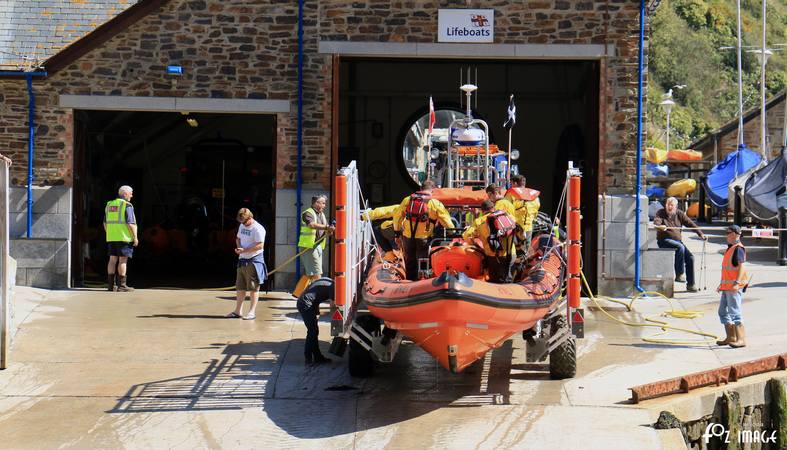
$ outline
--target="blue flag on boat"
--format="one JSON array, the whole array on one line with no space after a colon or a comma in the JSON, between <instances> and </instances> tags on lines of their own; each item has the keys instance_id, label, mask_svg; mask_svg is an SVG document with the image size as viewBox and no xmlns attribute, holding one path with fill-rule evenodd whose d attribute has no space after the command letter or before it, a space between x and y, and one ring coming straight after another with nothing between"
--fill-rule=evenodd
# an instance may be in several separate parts
<instances>
[{"instance_id":1,"label":"blue flag on boat","mask_svg":"<svg viewBox=\"0 0 787 450\"><path fill-rule=\"evenodd\" d=\"M516 120L516 107L514 102L514 98L513 93L510 97L509 105L507 111L507 119L502 126L506 129L512 129L515 124Z\"/></svg>"}]
</instances>

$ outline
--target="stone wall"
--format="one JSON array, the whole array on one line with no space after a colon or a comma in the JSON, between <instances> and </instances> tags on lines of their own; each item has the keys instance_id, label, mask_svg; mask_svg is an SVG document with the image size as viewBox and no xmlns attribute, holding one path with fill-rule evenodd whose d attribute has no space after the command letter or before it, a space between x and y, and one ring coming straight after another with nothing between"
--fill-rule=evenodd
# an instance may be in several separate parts
<instances>
[{"instance_id":1,"label":"stone wall","mask_svg":"<svg viewBox=\"0 0 787 450\"><path fill-rule=\"evenodd\" d=\"M34 184L73 186L74 111L59 107L60 94L114 96L267 99L288 99L296 112L298 68L297 45L298 2L230 0L172 0L66 67L44 79L35 79L34 88L36 94ZM639 0L539 0L495 2L495 44L602 44L615 50L600 61L599 192L632 193L635 179L638 31ZM303 182L316 190L330 191L332 55L318 53L320 41L432 43L437 41L437 11L441 8L489 8L486 2L450 0L403 1L371 0L347 1L325 0L306 2L304 11ZM25 185L27 158L27 92L24 80L0 79L0 152L13 158L12 184ZM286 198L297 183L296 114L277 114L277 163L275 185ZM294 213L291 202L277 203L277 229L287 231ZM291 237L277 232L277 264L287 258ZM165 73L168 63L183 67L183 75L174 79Z\"/></svg>"},{"instance_id":2,"label":"stone wall","mask_svg":"<svg viewBox=\"0 0 787 450\"><path fill-rule=\"evenodd\" d=\"M692 450L740 449L754 450L782 449L787 447L787 412L785 408L785 378L778 376L767 381L740 388L736 387L722 393L711 402L704 402L705 398L693 402L704 404L700 409L709 409L702 417L686 420L681 413L675 414L671 411L662 411L653 428L660 429L676 428L680 430L687 447Z\"/></svg>"},{"instance_id":3,"label":"stone wall","mask_svg":"<svg viewBox=\"0 0 787 450\"><path fill-rule=\"evenodd\" d=\"M255 5L242 0L173 0L57 73L36 81L36 126L35 183L43 185L72 184L73 134L72 112L58 107L59 94L275 99L297 100L297 3L274 1ZM602 63L600 190L627 192L634 184L637 69L638 2L633 0L593 1L540 0L519 2L499 2L495 8L495 43L528 44L612 44L616 51ZM436 42L437 8L489 7L481 2L449 1L398 1L372 0L352 2L328 0L306 3L304 19L304 133L303 182L317 183L328 190L331 128L331 56L317 53L319 40L386 42ZM0 150L13 158L12 178L15 184L24 184L27 155L27 94L24 80L0 80L0 131L5 137ZM295 187L296 151L296 121L294 115L280 114L279 120L277 188ZM181 64L184 75L174 80L166 75L166 64Z\"/></svg>"},{"instance_id":4,"label":"stone wall","mask_svg":"<svg viewBox=\"0 0 787 450\"><path fill-rule=\"evenodd\" d=\"M767 143L770 157L776 156L781 148L783 142L784 130L785 100L783 100L767 110L766 118L767 132ZM760 152L761 144L761 125L760 116L758 112L757 116L744 123L744 141L750 149ZM724 134L717 136L717 143L718 159L721 160L729 153L736 150L738 139L737 125L734 129ZM712 139L705 146L696 149L703 152L703 156L707 158L714 154L714 143Z\"/></svg>"}]
</instances>

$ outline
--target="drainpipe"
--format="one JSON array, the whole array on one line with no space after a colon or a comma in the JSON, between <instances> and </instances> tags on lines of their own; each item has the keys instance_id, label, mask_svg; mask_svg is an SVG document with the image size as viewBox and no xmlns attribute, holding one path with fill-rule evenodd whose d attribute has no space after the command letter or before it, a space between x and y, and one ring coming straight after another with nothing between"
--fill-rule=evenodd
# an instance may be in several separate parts
<instances>
[{"instance_id":1,"label":"drainpipe","mask_svg":"<svg viewBox=\"0 0 787 450\"><path fill-rule=\"evenodd\" d=\"M28 123L28 166L27 189L27 221L26 234L28 239L32 237L32 214L33 202L32 195L33 173L34 140L35 132L35 124L34 120L35 114L35 99L32 82L33 78L38 76L43 77L47 76L47 72L30 72L0 71L0 77L25 77L27 84L27 88L29 99L28 108L29 106Z\"/></svg>"},{"instance_id":2,"label":"drainpipe","mask_svg":"<svg viewBox=\"0 0 787 450\"><path fill-rule=\"evenodd\" d=\"M296 214L297 229L296 238L300 236L301 219L302 169L302 164L303 142L302 138L303 106L303 14L304 0L299 0L298 5L298 70L297 93L298 97L297 102L297 167L296 190ZM300 274L300 258L296 258L296 271L295 276L297 281Z\"/></svg>"},{"instance_id":3,"label":"drainpipe","mask_svg":"<svg viewBox=\"0 0 787 450\"><path fill-rule=\"evenodd\" d=\"M638 90L637 113L637 144L636 177L635 222L635 273L634 288L641 293L645 290L640 286L641 270L641 264L640 243L641 237L640 222L641 206L640 202L641 184L642 146L642 120L643 86L644 46L644 29L645 7L645 0L640 0L639 29L638 66Z\"/></svg>"}]
</instances>

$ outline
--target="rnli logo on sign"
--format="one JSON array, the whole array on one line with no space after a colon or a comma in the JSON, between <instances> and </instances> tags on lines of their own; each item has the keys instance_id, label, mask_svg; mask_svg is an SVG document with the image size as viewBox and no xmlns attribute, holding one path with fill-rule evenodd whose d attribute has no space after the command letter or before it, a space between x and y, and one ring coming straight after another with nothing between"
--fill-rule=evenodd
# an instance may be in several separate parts
<instances>
[{"instance_id":1,"label":"rnli logo on sign","mask_svg":"<svg viewBox=\"0 0 787 450\"><path fill-rule=\"evenodd\" d=\"M494 42L494 10L485 9L481 10L475 9L442 9L438 11L438 42L490 43Z\"/></svg>"},{"instance_id":2,"label":"rnli logo on sign","mask_svg":"<svg viewBox=\"0 0 787 450\"><path fill-rule=\"evenodd\" d=\"M487 26L489 22L485 15L472 15L471 18L471 22L473 26L478 27L483 27Z\"/></svg>"}]
</instances>

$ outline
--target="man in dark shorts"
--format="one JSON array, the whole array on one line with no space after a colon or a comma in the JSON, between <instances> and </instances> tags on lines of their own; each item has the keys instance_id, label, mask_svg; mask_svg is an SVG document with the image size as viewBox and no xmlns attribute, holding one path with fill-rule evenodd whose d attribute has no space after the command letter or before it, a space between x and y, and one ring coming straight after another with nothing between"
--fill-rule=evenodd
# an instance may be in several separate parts
<instances>
[{"instance_id":1,"label":"man in dark shorts","mask_svg":"<svg viewBox=\"0 0 787 450\"><path fill-rule=\"evenodd\" d=\"M108 290L123 292L134 291L127 284L127 260L133 256L133 250L138 244L138 233L132 204L129 202L133 195L133 191L130 186L124 185L118 189L118 198L107 203L105 209L104 227L108 246L109 261L107 268L107 276ZM116 272L118 278L116 284Z\"/></svg>"},{"instance_id":2,"label":"man in dark shorts","mask_svg":"<svg viewBox=\"0 0 787 450\"><path fill-rule=\"evenodd\" d=\"M319 331L318 325L319 303L331 300L334 296L334 282L331 278L323 277L314 281L308 286L297 300L296 305L298 310L307 329L307 333L304 351L306 364L317 364L330 362L331 360L320 353L318 337Z\"/></svg>"}]
</instances>

